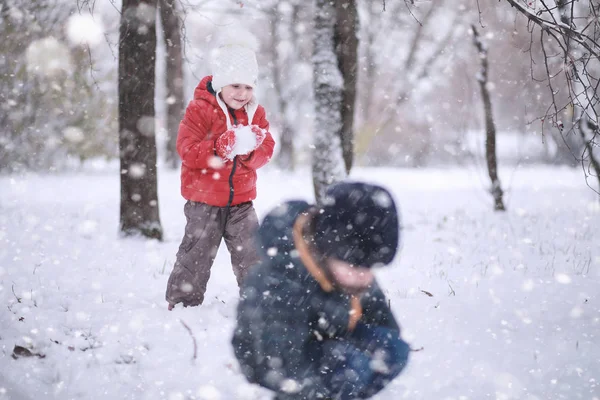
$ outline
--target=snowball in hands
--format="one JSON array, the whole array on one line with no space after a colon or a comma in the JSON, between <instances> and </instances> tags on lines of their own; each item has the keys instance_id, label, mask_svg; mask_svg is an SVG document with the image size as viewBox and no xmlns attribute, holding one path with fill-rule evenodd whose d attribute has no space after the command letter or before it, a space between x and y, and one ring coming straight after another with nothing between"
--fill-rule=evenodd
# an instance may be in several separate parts
<instances>
[{"instance_id":1,"label":"snowball in hands","mask_svg":"<svg viewBox=\"0 0 600 400\"><path fill-rule=\"evenodd\" d=\"M245 155L249 153L255 149L257 144L256 134L251 130L251 126L236 126L232 128L235 134L235 142L232 150L228 158L232 160L236 155Z\"/></svg>"}]
</instances>

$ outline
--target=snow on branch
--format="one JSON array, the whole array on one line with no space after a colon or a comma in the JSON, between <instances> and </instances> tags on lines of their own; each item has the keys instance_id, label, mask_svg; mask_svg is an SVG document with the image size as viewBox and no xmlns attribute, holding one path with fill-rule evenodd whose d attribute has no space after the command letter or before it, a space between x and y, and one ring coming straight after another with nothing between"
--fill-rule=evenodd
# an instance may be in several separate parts
<instances>
[{"instance_id":1,"label":"snow on branch","mask_svg":"<svg viewBox=\"0 0 600 400\"><path fill-rule=\"evenodd\" d=\"M557 129L567 145L569 136L578 136L581 143L569 147L574 156L582 165L587 184L600 195L600 154L598 150L598 139L600 135L600 127L598 111L600 79L598 74L600 66L600 22L597 6L592 0L552 0L536 0L533 7L522 0L505 0L535 26L540 28L540 48L543 55L543 62L546 72L546 80L550 94L548 111L541 121L549 121L553 127ZM560 86L566 86L568 97L560 96L561 104L556 104ZM597 181L597 188L593 188L588 181L589 177ZM560 57L556 58L557 45L560 49ZM583 27L577 27L580 21L584 23ZM530 29L532 36L535 29ZM562 120L570 115L570 119Z\"/></svg>"},{"instance_id":2,"label":"snow on branch","mask_svg":"<svg viewBox=\"0 0 600 400\"><path fill-rule=\"evenodd\" d=\"M545 9L536 11L533 9L524 5L518 0L505 0L529 20L548 32L552 32L561 36L568 35L570 39L576 42L590 52L593 57L600 59L600 45L595 39L576 29L554 18L550 9L543 0L541 3ZM543 13L547 13L551 16L552 20L549 20L542 17Z\"/></svg>"}]
</instances>

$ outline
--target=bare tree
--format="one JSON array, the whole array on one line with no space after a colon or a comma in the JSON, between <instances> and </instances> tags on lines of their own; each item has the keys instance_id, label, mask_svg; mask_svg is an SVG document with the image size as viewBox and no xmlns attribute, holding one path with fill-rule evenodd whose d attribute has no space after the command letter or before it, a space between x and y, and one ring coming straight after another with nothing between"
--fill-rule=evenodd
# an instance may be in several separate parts
<instances>
[{"instance_id":1,"label":"bare tree","mask_svg":"<svg viewBox=\"0 0 600 400\"><path fill-rule=\"evenodd\" d=\"M0 171L14 171L25 169L55 171L68 166L71 161L82 161L94 157L116 157L116 105L100 86L112 80L112 78L93 70L90 64L91 57L88 44L75 43L63 28L76 10L77 4L50 0L41 0L23 3L17 0L0 0L0 36L4 39L0 43L0 134Z\"/></svg>"},{"instance_id":2,"label":"bare tree","mask_svg":"<svg viewBox=\"0 0 600 400\"><path fill-rule=\"evenodd\" d=\"M367 151L376 136L396 137L398 141L404 139L405 143L414 140L410 137L398 138L394 129L403 122L404 126L411 117L406 115L404 107L423 82L432 78L432 73L441 60L447 59L453 53L446 50L451 47L462 16L454 7L446 6L447 0L438 0L431 2L422 2L418 4L409 1L386 2L384 8L380 2L362 2L364 21L361 25L361 36L364 40L365 45L361 47L360 68L361 74L358 106L361 111L355 149L358 156ZM415 146L419 149L412 156L423 156L427 151L429 139L422 137L428 133L425 129L418 138L423 138L423 142ZM450 17L449 23L437 24L441 20L446 21Z\"/></svg>"},{"instance_id":3,"label":"bare tree","mask_svg":"<svg viewBox=\"0 0 600 400\"><path fill-rule=\"evenodd\" d=\"M434 35L438 39L431 41L427 29L435 29L434 20L436 13L445 13L449 10L444 8L445 0L439 0L430 4L424 11L421 18L409 9L408 18L415 19L412 22L414 27L410 33L409 49L403 62L401 71L404 78L391 82L390 95L390 100L382 110L383 126L387 125L395 119L395 109L410 98L410 93L420 81L429 77L430 71L434 64L441 56L451 41L456 28L459 16L455 15L449 29L439 35ZM432 46L423 46L429 40ZM403 17L407 19L407 14L405 12Z\"/></svg>"},{"instance_id":4,"label":"bare tree","mask_svg":"<svg viewBox=\"0 0 600 400\"><path fill-rule=\"evenodd\" d=\"M600 161L597 153L599 128L598 111L600 96L598 89L600 82L600 6L596 1L590 0L577 1L571 0L539 0L533 3L520 0L504 0L526 18L532 35L539 34L539 40L544 56L544 62L546 69L546 79L550 95L548 110L543 119L551 121L553 126L560 130L563 136L577 133L582 143L581 149L571 149L582 164L587 183L590 177L595 177L599 188L594 190L600 195ZM558 103L556 94L563 89L555 83L561 74L567 81L568 100L566 104ZM573 110L572 121L567 125L563 120L563 114L570 106ZM561 64L555 64L557 50L561 56Z\"/></svg>"},{"instance_id":5,"label":"bare tree","mask_svg":"<svg viewBox=\"0 0 600 400\"><path fill-rule=\"evenodd\" d=\"M166 161L169 166L176 168L179 164L179 157L176 150L176 143L179 124L183 116L184 109L183 70L182 42L180 21L177 10L175 0L159 0L160 14L165 42L167 51L166 55L167 119Z\"/></svg>"},{"instance_id":6,"label":"bare tree","mask_svg":"<svg viewBox=\"0 0 600 400\"><path fill-rule=\"evenodd\" d=\"M354 120L357 82L357 77L358 47L359 43L357 35L359 22L357 9L356 0L335 0L336 20L334 37L339 69L342 75L343 80L341 113L342 125L340 132L341 143L346 172L349 174L353 164L354 154Z\"/></svg>"},{"instance_id":7,"label":"bare tree","mask_svg":"<svg viewBox=\"0 0 600 400\"><path fill-rule=\"evenodd\" d=\"M342 120L341 113L343 78L338 68L338 59L335 51L334 34L334 28L336 21L336 11L332 2L328 0L316 0L314 30L313 66L314 78L315 116L316 120L314 134L314 149L312 155L312 167L313 183L317 202L321 203L324 198L325 192L328 186L345 177L345 172L340 139L340 131L342 127Z\"/></svg>"},{"instance_id":8,"label":"bare tree","mask_svg":"<svg viewBox=\"0 0 600 400\"><path fill-rule=\"evenodd\" d=\"M491 191L494 201L494 210L499 211L505 211L505 207L503 201L503 193L497 171L496 138L496 130L494 120L490 93L488 86L488 74L489 70L488 59L488 51L486 46L479 35L475 25L471 27L473 34L474 44L476 46L481 67L477 77L480 88L485 116L486 146L486 157L488 172L491 182Z\"/></svg>"},{"instance_id":9,"label":"bare tree","mask_svg":"<svg viewBox=\"0 0 600 400\"><path fill-rule=\"evenodd\" d=\"M297 14L299 5L291 2L281 2L276 4L269 16L269 20L271 29L271 38L274 42L270 49L273 53L273 84L278 105L279 110L278 119L280 131L279 142L279 152L276 161L279 167L290 171L294 169L294 138L295 134L293 126L287 116L293 100L290 92L290 88L285 86L284 82L289 82L292 77L290 73L293 65L293 56L290 51L294 47L293 22Z\"/></svg>"},{"instance_id":10,"label":"bare tree","mask_svg":"<svg viewBox=\"0 0 600 400\"><path fill-rule=\"evenodd\" d=\"M163 231L160 223L157 190L157 158L155 132L155 111L154 106L155 84L156 32L157 0L123 0L120 25L118 82L119 104L119 137L121 184L120 229L123 235L141 235L162 240Z\"/></svg>"}]
</instances>

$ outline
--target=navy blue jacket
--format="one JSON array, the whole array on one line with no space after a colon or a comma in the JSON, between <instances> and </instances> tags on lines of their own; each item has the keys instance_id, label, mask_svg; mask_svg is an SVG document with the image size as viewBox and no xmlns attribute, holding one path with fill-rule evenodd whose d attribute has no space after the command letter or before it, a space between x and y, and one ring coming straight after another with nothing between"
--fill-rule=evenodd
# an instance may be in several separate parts
<instances>
[{"instance_id":1,"label":"navy blue jacket","mask_svg":"<svg viewBox=\"0 0 600 400\"><path fill-rule=\"evenodd\" d=\"M295 248L292 228L297 217L310 207L306 202L294 201L280 206L265 217L259 229L258 236L263 254L263 262L253 267L243 282L237 317L237 324L232 341L235 354L247 379L277 393L277 399L286 400L331 399L339 400L371 397L398 375L407 363L409 347L400 337L400 329L388 306L386 299L376 282L361 298L362 316L354 328L350 329L351 297L339 291L325 291L302 263Z\"/></svg>"}]
</instances>

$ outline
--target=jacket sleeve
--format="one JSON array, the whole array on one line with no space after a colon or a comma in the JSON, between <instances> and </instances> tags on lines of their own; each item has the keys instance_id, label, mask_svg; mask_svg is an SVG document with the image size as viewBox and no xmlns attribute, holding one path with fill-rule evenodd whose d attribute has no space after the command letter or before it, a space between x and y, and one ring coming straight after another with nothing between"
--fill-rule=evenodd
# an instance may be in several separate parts
<instances>
[{"instance_id":1,"label":"jacket sleeve","mask_svg":"<svg viewBox=\"0 0 600 400\"><path fill-rule=\"evenodd\" d=\"M271 278L256 276L251 273L246 279L239 303L237 324L232 341L234 352L244 374L248 380L274 391L282 398L304 399L327 398L330 394L318 373L319 361L307 346L311 333L308 314L298 305L296 296L277 288L264 285L259 282Z\"/></svg>"},{"instance_id":2,"label":"jacket sleeve","mask_svg":"<svg viewBox=\"0 0 600 400\"><path fill-rule=\"evenodd\" d=\"M328 372L324 377L325 382L332 392L341 398L368 398L380 391L403 370L407 363L410 349L407 343L402 340L399 331L393 329L366 325L360 322L346 340L327 340L323 347L322 368Z\"/></svg>"},{"instance_id":3,"label":"jacket sleeve","mask_svg":"<svg viewBox=\"0 0 600 400\"><path fill-rule=\"evenodd\" d=\"M334 339L326 340L323 346L323 354L321 368L330 372L323 376L324 381L331 391L342 398L368 398L381 390L404 369L408 361L409 345L400 337L400 329L388 305L385 296L376 282L370 291L362 299L363 311L360 321L352 331Z\"/></svg>"},{"instance_id":4,"label":"jacket sleeve","mask_svg":"<svg viewBox=\"0 0 600 400\"><path fill-rule=\"evenodd\" d=\"M249 168L256 170L263 166L269 162L273 154L275 142L269 130L269 123L266 117L265 111L263 107L259 106L252 122L254 124L267 131L266 136L261 145L246 157L239 157L242 163Z\"/></svg>"},{"instance_id":5,"label":"jacket sleeve","mask_svg":"<svg viewBox=\"0 0 600 400\"><path fill-rule=\"evenodd\" d=\"M209 114L202 105L199 100L194 100L189 103L182 122L180 123L176 147L184 165L190 168L197 169L210 168L212 158L216 157L215 148L215 138L211 137L210 130L212 123Z\"/></svg>"},{"instance_id":6,"label":"jacket sleeve","mask_svg":"<svg viewBox=\"0 0 600 400\"><path fill-rule=\"evenodd\" d=\"M399 331L400 328L388 304L387 299L376 281L372 287L363 298L361 302L363 309L362 322L371 326L376 326L388 328Z\"/></svg>"}]
</instances>

